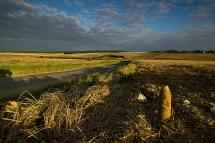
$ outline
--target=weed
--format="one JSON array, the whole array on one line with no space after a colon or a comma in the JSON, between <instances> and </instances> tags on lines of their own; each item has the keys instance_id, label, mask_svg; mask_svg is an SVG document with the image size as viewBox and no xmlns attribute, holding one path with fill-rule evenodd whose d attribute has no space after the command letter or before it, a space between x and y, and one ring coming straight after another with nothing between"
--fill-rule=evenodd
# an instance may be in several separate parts
<instances>
[{"instance_id":1,"label":"weed","mask_svg":"<svg viewBox=\"0 0 215 143\"><path fill-rule=\"evenodd\" d=\"M88 75L80 78L79 83L81 85L83 85L90 86L95 84L97 80L96 79L96 75L94 74L90 75Z\"/></svg>"},{"instance_id":2,"label":"weed","mask_svg":"<svg viewBox=\"0 0 215 143\"><path fill-rule=\"evenodd\" d=\"M84 76L79 79L79 84L82 85L90 86L94 85L99 82L102 83L106 83L112 80L112 74L110 73L111 74L107 73L101 73L97 72L95 73L90 75Z\"/></svg>"},{"instance_id":3,"label":"weed","mask_svg":"<svg viewBox=\"0 0 215 143\"><path fill-rule=\"evenodd\" d=\"M137 65L133 63L131 63L125 66L120 67L118 70L119 73L123 76L128 76L126 77L134 75L137 71Z\"/></svg>"}]
</instances>

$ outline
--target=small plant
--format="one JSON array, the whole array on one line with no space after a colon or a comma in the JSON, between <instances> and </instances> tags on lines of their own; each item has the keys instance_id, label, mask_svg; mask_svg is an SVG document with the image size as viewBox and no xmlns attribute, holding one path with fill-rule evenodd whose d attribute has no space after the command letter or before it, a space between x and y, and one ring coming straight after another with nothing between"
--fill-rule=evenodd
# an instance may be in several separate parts
<instances>
[{"instance_id":1,"label":"small plant","mask_svg":"<svg viewBox=\"0 0 215 143\"><path fill-rule=\"evenodd\" d=\"M96 73L82 77L81 79L80 77L79 84L84 85L90 86L96 84L98 82L106 83L112 80L112 74L106 73L98 73L98 72Z\"/></svg>"},{"instance_id":2,"label":"small plant","mask_svg":"<svg viewBox=\"0 0 215 143\"><path fill-rule=\"evenodd\" d=\"M96 75L94 74L92 75L88 75L81 78L80 77L79 84L81 85L85 85L90 86L95 84L96 82Z\"/></svg>"},{"instance_id":3,"label":"small plant","mask_svg":"<svg viewBox=\"0 0 215 143\"><path fill-rule=\"evenodd\" d=\"M112 80L113 80L113 74L112 73L108 74L110 73L101 73L97 75L97 79L98 81L103 83L107 83Z\"/></svg>"},{"instance_id":4,"label":"small plant","mask_svg":"<svg viewBox=\"0 0 215 143\"><path fill-rule=\"evenodd\" d=\"M124 76L129 76L134 75L137 71L137 65L133 63L131 63L125 66L120 67L118 70L119 73Z\"/></svg>"}]
</instances>

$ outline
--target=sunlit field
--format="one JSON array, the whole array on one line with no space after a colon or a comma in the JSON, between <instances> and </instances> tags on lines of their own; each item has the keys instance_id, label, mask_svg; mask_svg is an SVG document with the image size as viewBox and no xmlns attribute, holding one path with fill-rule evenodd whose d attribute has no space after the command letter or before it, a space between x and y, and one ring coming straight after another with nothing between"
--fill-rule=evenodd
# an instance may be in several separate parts
<instances>
[{"instance_id":1,"label":"sunlit field","mask_svg":"<svg viewBox=\"0 0 215 143\"><path fill-rule=\"evenodd\" d=\"M28 75L32 75L45 73L58 72L69 71L79 69L95 67L101 66L105 66L116 63L120 60L135 60L141 62L148 62L169 64L172 63L190 64L194 64L198 67L198 64L203 65L213 65L215 60L215 56L212 54L164 54L154 53L128 52L122 53L88 53L72 54L54 53L50 54L44 53L0 53L0 69L6 69L10 70L13 74L12 76L14 77Z\"/></svg>"},{"instance_id":2,"label":"sunlit field","mask_svg":"<svg viewBox=\"0 0 215 143\"><path fill-rule=\"evenodd\" d=\"M72 56L61 54L20 54L9 53L5 54L0 54L0 69L5 69L10 70L13 74L12 76L14 77L28 75L35 75L45 73L57 72L70 71L79 69L97 67L106 66L112 64L117 63L117 60L113 59L107 59L109 60L101 59L89 59L91 55L87 55L87 53L85 56L81 54ZM81 57L85 57L86 58L81 58Z\"/></svg>"}]
</instances>

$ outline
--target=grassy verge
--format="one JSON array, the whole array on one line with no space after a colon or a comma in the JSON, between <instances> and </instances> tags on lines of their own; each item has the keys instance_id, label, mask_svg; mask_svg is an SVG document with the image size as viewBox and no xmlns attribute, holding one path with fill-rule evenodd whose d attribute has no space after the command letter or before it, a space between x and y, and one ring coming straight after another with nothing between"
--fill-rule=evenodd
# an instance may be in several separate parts
<instances>
[{"instance_id":1,"label":"grassy verge","mask_svg":"<svg viewBox=\"0 0 215 143\"><path fill-rule=\"evenodd\" d=\"M105 66L119 62L116 60L93 60L73 59L58 59L50 58L52 59L47 58L43 58L23 56L16 56L9 58L7 57L9 56L4 56L0 58L0 69L6 69L12 72L13 74L12 76L14 77L28 75L45 73L56 72L69 71L79 69L88 68Z\"/></svg>"}]
</instances>

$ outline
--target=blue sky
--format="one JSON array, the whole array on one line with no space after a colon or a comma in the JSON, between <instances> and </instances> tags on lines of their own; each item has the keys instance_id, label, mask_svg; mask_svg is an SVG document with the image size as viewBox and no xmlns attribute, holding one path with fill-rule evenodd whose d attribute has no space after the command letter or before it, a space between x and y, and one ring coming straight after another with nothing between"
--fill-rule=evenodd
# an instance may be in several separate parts
<instances>
[{"instance_id":1,"label":"blue sky","mask_svg":"<svg viewBox=\"0 0 215 143\"><path fill-rule=\"evenodd\" d=\"M179 50L208 49L215 49L215 0L0 0L0 43L1 41L0 50L24 50L55 50L59 51L64 50L107 50L111 49L126 50L160 50L175 49Z\"/></svg>"}]
</instances>

